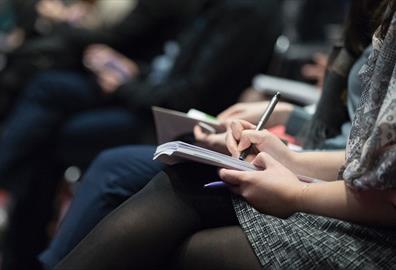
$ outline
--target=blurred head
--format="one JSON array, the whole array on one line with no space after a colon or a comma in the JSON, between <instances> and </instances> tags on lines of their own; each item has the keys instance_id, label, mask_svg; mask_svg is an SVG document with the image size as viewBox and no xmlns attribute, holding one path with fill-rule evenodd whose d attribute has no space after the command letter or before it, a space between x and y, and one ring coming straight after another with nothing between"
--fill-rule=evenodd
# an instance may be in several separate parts
<instances>
[{"instance_id":1,"label":"blurred head","mask_svg":"<svg viewBox=\"0 0 396 270\"><path fill-rule=\"evenodd\" d=\"M383 15L380 23L381 25L378 33L380 38L384 38L394 14L396 11L396 0L388 0L386 4L386 10L383 11Z\"/></svg>"},{"instance_id":2,"label":"blurred head","mask_svg":"<svg viewBox=\"0 0 396 270\"><path fill-rule=\"evenodd\" d=\"M372 37L376 29L381 25L384 26L380 28L387 28L386 25L389 25L390 19L386 24L386 14L391 13L389 10L395 8L395 0L351 0L350 9L346 22L345 35L345 47L352 55L359 56L362 52L371 42Z\"/></svg>"}]
</instances>

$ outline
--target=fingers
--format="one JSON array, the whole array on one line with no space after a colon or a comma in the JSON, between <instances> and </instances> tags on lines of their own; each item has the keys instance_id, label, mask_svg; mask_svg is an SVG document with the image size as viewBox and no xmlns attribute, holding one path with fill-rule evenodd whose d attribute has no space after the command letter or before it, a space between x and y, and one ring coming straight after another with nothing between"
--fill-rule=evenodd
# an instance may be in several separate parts
<instances>
[{"instance_id":1,"label":"fingers","mask_svg":"<svg viewBox=\"0 0 396 270\"><path fill-rule=\"evenodd\" d=\"M239 121L233 121L230 126L231 130L232 130L232 134L236 141L238 141L237 151L240 152L245 149L249 147L252 143L256 143L256 141L252 141L248 138L244 138L245 134L251 134L248 132L254 131L255 126L250 123L246 121L241 120Z\"/></svg>"},{"instance_id":2,"label":"fingers","mask_svg":"<svg viewBox=\"0 0 396 270\"><path fill-rule=\"evenodd\" d=\"M98 62L103 63L109 58L112 51L107 45L101 44L95 44L88 46L88 47L85 51L84 56L84 60L87 60L93 62Z\"/></svg>"},{"instance_id":3,"label":"fingers","mask_svg":"<svg viewBox=\"0 0 396 270\"><path fill-rule=\"evenodd\" d=\"M208 136L209 135L203 132L201 127L197 125L196 125L193 130L194 136L195 136L195 140L200 141L206 141L206 140Z\"/></svg>"},{"instance_id":4,"label":"fingers","mask_svg":"<svg viewBox=\"0 0 396 270\"><path fill-rule=\"evenodd\" d=\"M84 65L91 70L95 72L98 72L103 69L103 67L108 58L106 54L107 53L104 53L105 50L103 45L99 44L95 44L88 47L85 51L83 61Z\"/></svg>"},{"instance_id":5,"label":"fingers","mask_svg":"<svg viewBox=\"0 0 396 270\"><path fill-rule=\"evenodd\" d=\"M236 187L237 186L241 185L244 181L246 173L241 171L225 169L221 169L219 172L219 175L222 180L229 185Z\"/></svg>"},{"instance_id":6,"label":"fingers","mask_svg":"<svg viewBox=\"0 0 396 270\"><path fill-rule=\"evenodd\" d=\"M274 166L278 164L278 162L268 154L264 152L260 152L252 162L252 164L261 169L266 169L270 167Z\"/></svg>"},{"instance_id":7,"label":"fingers","mask_svg":"<svg viewBox=\"0 0 396 270\"><path fill-rule=\"evenodd\" d=\"M127 72L131 77L135 77L140 74L140 69L137 63L130 59L125 57L126 56L120 55L120 62L126 67L127 71Z\"/></svg>"},{"instance_id":8,"label":"fingers","mask_svg":"<svg viewBox=\"0 0 396 270\"><path fill-rule=\"evenodd\" d=\"M227 128L226 141L227 148L230 153L234 156L239 156L240 152L238 149L238 145L241 138L241 135L244 129L254 129L255 127L254 125L246 121L240 120L236 121L235 119L235 121L231 121Z\"/></svg>"},{"instance_id":9,"label":"fingers","mask_svg":"<svg viewBox=\"0 0 396 270\"><path fill-rule=\"evenodd\" d=\"M232 131L230 127L227 128L226 137L226 145L227 149L231 154L231 155L235 157L239 156L238 147L238 143L233 136Z\"/></svg>"},{"instance_id":10,"label":"fingers","mask_svg":"<svg viewBox=\"0 0 396 270\"><path fill-rule=\"evenodd\" d=\"M243 130L240 135L240 139L237 150L242 151L249 147L249 146L253 144L255 145L259 144L263 144L265 141L267 136L269 136L269 132L266 130L257 131L255 130Z\"/></svg>"},{"instance_id":11,"label":"fingers","mask_svg":"<svg viewBox=\"0 0 396 270\"><path fill-rule=\"evenodd\" d=\"M121 83L120 82L120 78L115 73L108 71L104 72L101 72L98 76L98 82L99 84L102 88L105 93L111 93L119 87Z\"/></svg>"},{"instance_id":12,"label":"fingers","mask_svg":"<svg viewBox=\"0 0 396 270\"><path fill-rule=\"evenodd\" d=\"M231 122L230 127L233 135L235 139L239 141L241 139L241 135L244 130L249 129L255 129L255 125L243 120L236 120Z\"/></svg>"}]
</instances>

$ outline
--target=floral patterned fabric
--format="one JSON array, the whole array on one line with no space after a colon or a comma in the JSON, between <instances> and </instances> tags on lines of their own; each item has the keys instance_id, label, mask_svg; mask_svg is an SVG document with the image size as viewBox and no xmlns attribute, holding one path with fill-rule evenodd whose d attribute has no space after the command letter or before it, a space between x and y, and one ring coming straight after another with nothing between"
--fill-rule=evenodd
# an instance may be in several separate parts
<instances>
[{"instance_id":1,"label":"floral patterned fabric","mask_svg":"<svg viewBox=\"0 0 396 270\"><path fill-rule=\"evenodd\" d=\"M366 65L364 65L360 73L364 89L360 104L357 110L353 124L347 147L345 168L342 171L343 177L349 186L358 189L381 189L396 188L396 70L395 66L396 62L396 12L391 22L390 26L384 39L380 39L375 36L373 39L373 50Z\"/></svg>"}]
</instances>

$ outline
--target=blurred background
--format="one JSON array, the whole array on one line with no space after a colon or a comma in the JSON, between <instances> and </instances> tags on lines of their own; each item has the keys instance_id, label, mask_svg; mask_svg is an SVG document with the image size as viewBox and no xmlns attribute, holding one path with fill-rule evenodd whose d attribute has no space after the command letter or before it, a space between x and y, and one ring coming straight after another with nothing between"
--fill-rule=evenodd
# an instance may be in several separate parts
<instances>
[{"instance_id":1,"label":"blurred background","mask_svg":"<svg viewBox=\"0 0 396 270\"><path fill-rule=\"evenodd\" d=\"M256 101L265 98L264 92L256 90L253 80L259 73L306 83L320 91L331 46L342 42L343 24L349 4L349 0L258 0L239 3L240 10L230 7L235 0L182 0L0 0L0 133L3 138L0 144L0 242L4 242L7 225L24 223L19 232L29 230L29 224L22 222L41 215L40 208L28 203L18 209L18 196L34 201L38 197L49 197L44 204L49 207L50 225L40 224L50 239L67 207L78 181L91 160L102 150L115 146L136 143L155 143L152 126L142 127L136 124L136 118L150 118L149 106L158 105L184 111L192 106L214 114L239 101ZM83 88L88 80L100 95L87 105L86 96L79 99L55 98L50 95L40 99L44 92L34 93L38 76L47 88L56 88L71 81L76 82L70 89ZM247 2L259 5L260 18L240 26L231 22L245 16ZM36 190L30 186L39 173L44 184L51 181L57 183L52 189L57 192ZM39 118L36 110L28 111L33 101L51 108ZM89 111L96 112L65 127L62 123L73 119L76 113ZM10 210L20 209L25 218L10 222ZM224 104L219 104L208 92L218 90L217 96L224 96ZM17 246L28 240L28 234L19 233ZM21 110L30 117L16 118ZM65 74L58 82L53 79L60 74ZM230 54L235 57L228 62L224 62ZM82 132L80 127L88 127L89 132ZM222 4L220 8L213 8L215 2ZM43 79L43 74L51 74L48 79ZM66 77L72 73L80 77ZM41 159L39 166L32 164ZM197 99L197 95L210 97ZM80 102L81 106L68 106ZM41 250L43 245L31 249ZM185 89L189 89L191 96L187 95ZM66 128L59 129L59 122ZM238 32L238 26L246 28ZM84 83L76 83L84 77ZM129 91L140 94L124 94ZM175 97L181 97L177 105ZM97 111L105 107L107 112ZM236 76L237 83L230 81ZM218 46L219 40L225 45ZM109 114L109 103L112 109Z\"/></svg>"}]
</instances>

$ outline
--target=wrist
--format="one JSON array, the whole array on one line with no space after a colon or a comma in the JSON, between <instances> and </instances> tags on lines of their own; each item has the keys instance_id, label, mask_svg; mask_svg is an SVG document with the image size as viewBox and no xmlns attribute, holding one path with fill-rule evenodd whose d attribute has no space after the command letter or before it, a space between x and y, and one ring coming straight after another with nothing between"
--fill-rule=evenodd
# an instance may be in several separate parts
<instances>
[{"instance_id":1,"label":"wrist","mask_svg":"<svg viewBox=\"0 0 396 270\"><path fill-rule=\"evenodd\" d=\"M295 211L298 212L302 212L307 213L307 203L306 203L311 184L306 183L302 183L295 195L296 195L294 199L294 204L296 208Z\"/></svg>"},{"instance_id":2,"label":"wrist","mask_svg":"<svg viewBox=\"0 0 396 270\"><path fill-rule=\"evenodd\" d=\"M297 174L299 174L298 170L299 153L288 149L287 153L286 153L284 162L282 163L294 173Z\"/></svg>"}]
</instances>

